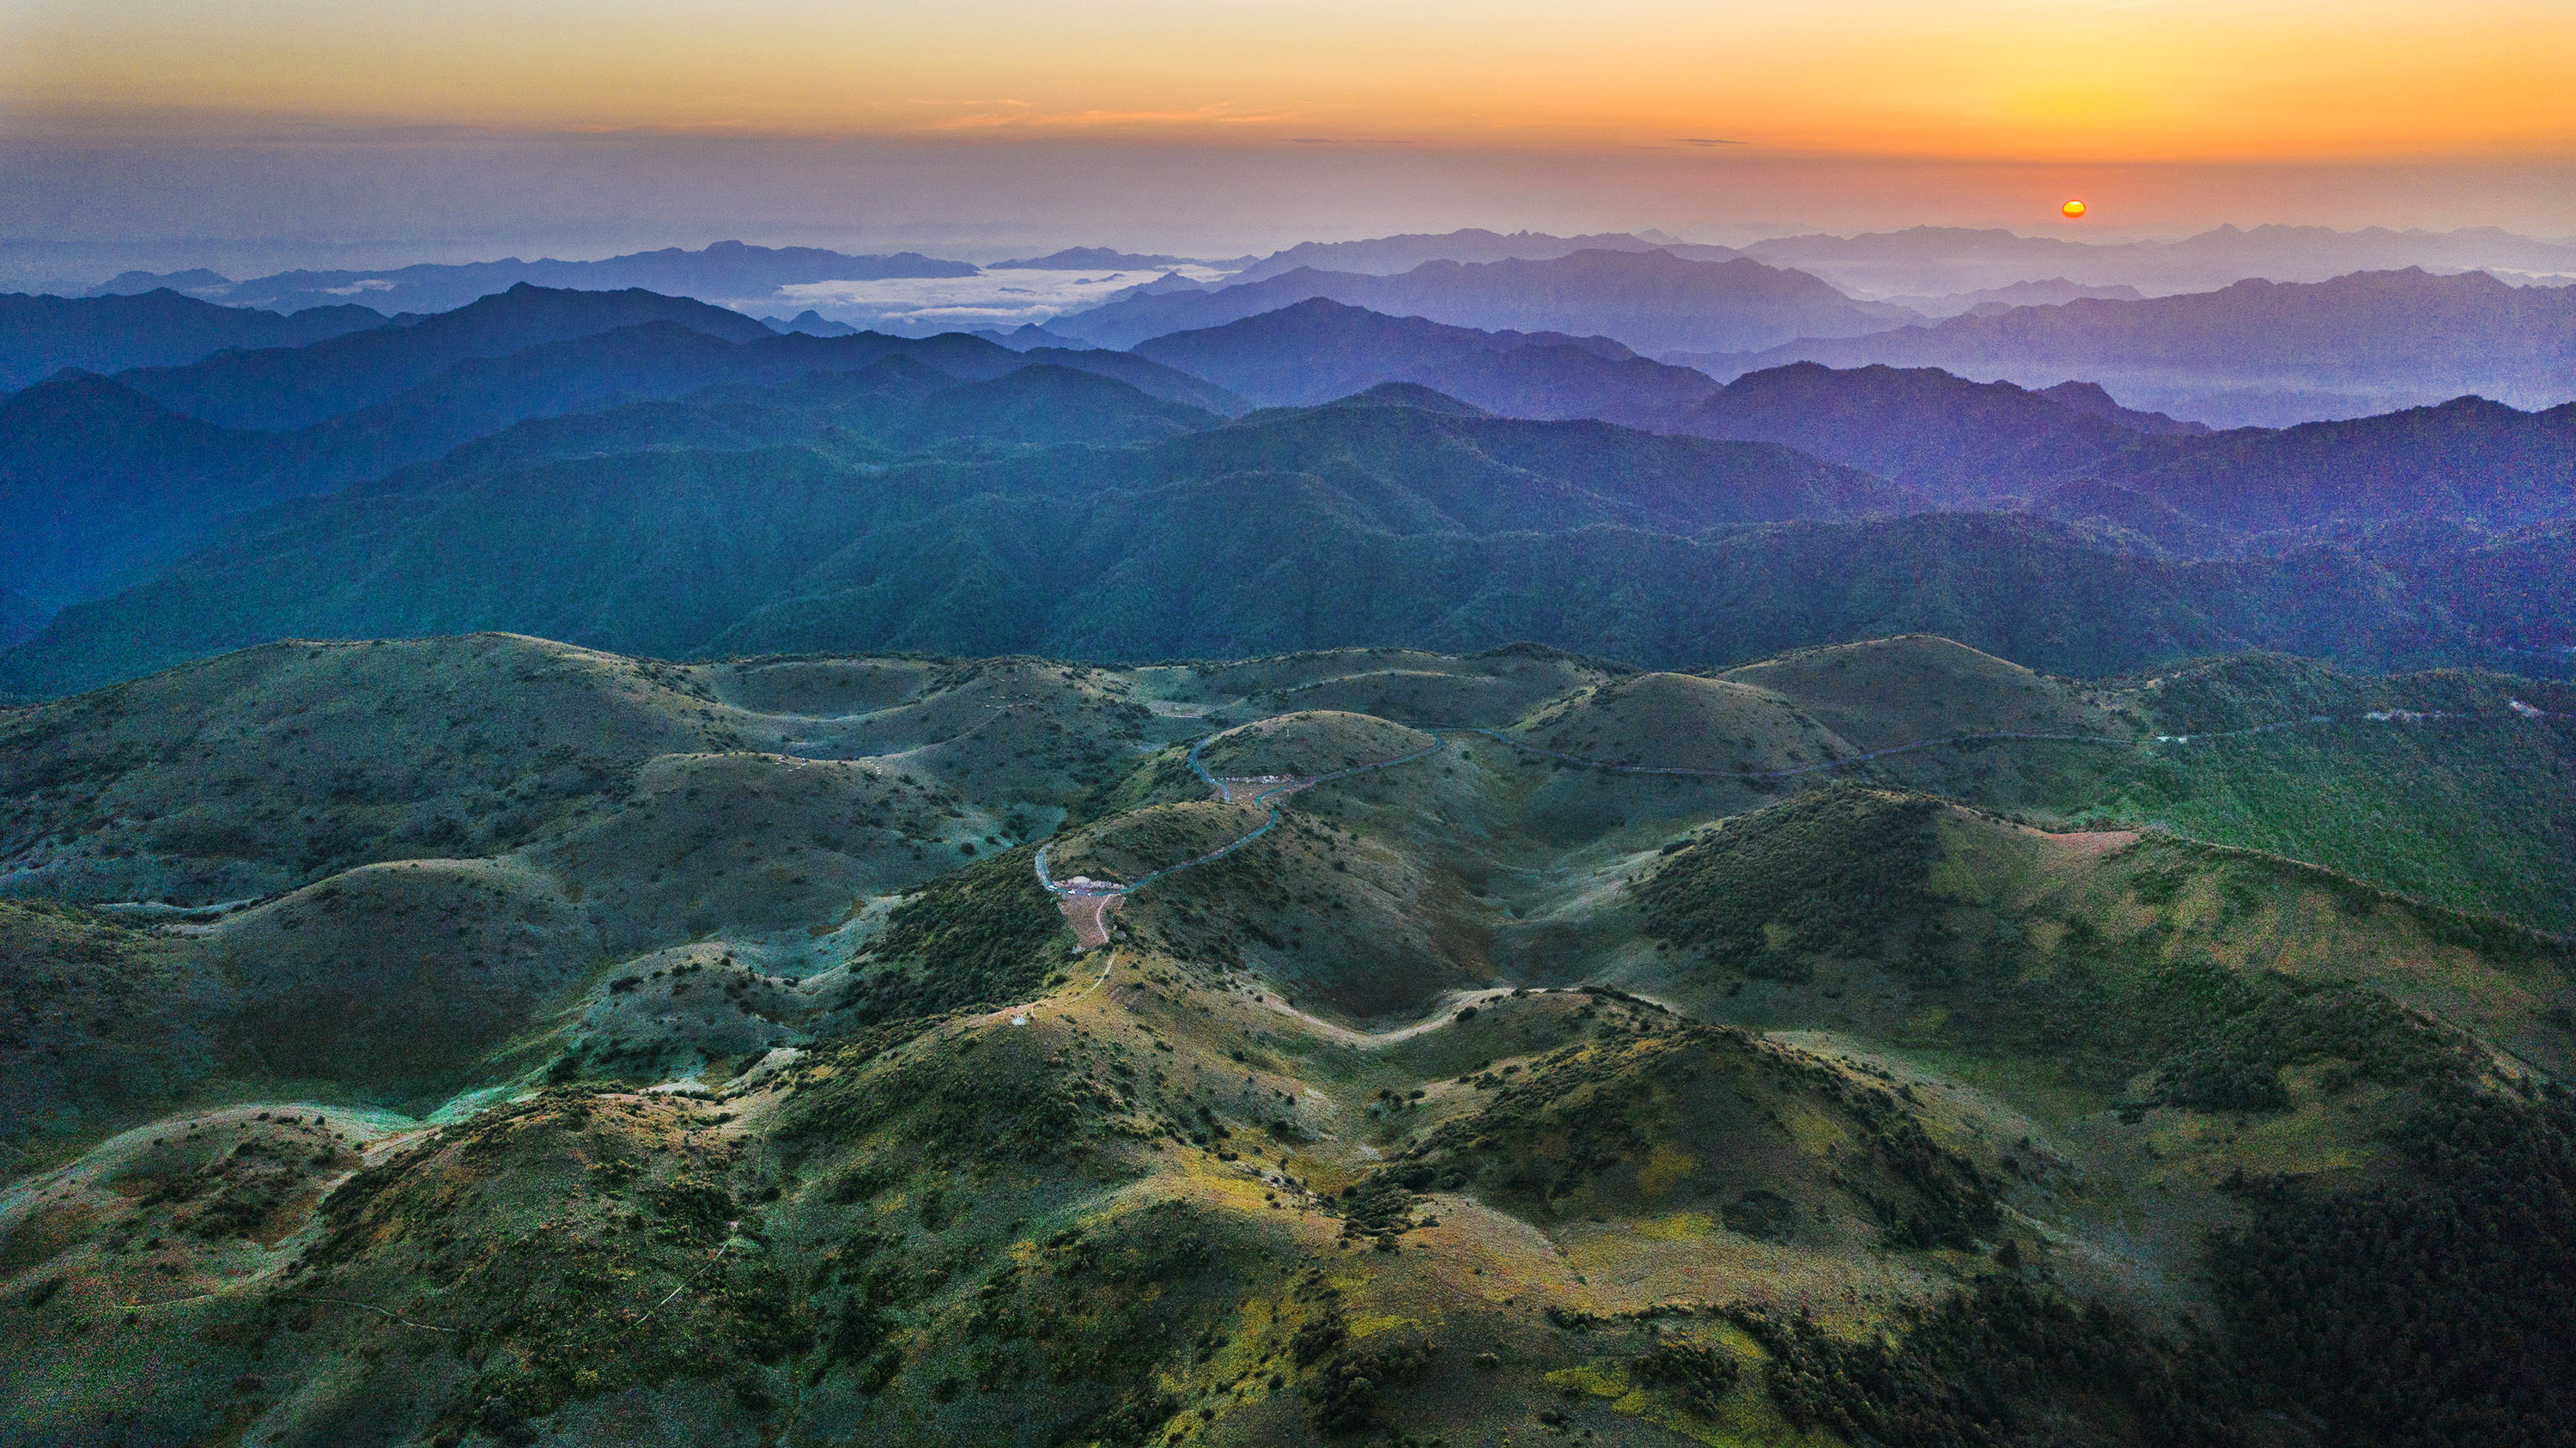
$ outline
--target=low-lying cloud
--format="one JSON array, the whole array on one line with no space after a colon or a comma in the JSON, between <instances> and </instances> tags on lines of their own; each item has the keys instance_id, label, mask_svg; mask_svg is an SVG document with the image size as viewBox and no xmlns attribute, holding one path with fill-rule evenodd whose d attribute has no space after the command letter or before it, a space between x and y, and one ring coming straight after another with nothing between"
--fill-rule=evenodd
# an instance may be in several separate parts
<instances>
[{"instance_id":1,"label":"low-lying cloud","mask_svg":"<svg viewBox=\"0 0 2576 1448\"><path fill-rule=\"evenodd\" d=\"M776 299L739 301L734 304L750 311L813 309L825 317L873 329L911 333L956 329L1010 328L1097 305L1125 289L1153 281L1170 269L1196 281L1210 281L1224 274L1209 268L1186 265L1172 268L1082 272L1024 269L988 269L975 277L870 281L827 281L782 287Z\"/></svg>"}]
</instances>

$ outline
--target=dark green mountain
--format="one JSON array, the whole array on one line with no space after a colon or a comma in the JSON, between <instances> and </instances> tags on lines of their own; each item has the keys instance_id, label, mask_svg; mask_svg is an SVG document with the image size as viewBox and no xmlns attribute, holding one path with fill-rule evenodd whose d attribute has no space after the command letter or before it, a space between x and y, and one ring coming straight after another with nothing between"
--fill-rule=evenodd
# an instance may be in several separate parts
<instances>
[{"instance_id":1,"label":"dark green mountain","mask_svg":"<svg viewBox=\"0 0 2576 1448\"><path fill-rule=\"evenodd\" d=\"M31 636L40 629L48 616L45 610L24 595L5 588L0 588L0 648L11 646Z\"/></svg>"},{"instance_id":2,"label":"dark green mountain","mask_svg":"<svg viewBox=\"0 0 2576 1448\"><path fill-rule=\"evenodd\" d=\"M229 348L298 347L339 335L383 326L386 317L365 307L341 304L314 307L288 316L265 310L214 305L162 288L136 295L71 298L18 294L0 295L0 391L22 388L66 367L108 374L131 368L182 365Z\"/></svg>"},{"instance_id":3,"label":"dark green mountain","mask_svg":"<svg viewBox=\"0 0 2576 1448\"><path fill-rule=\"evenodd\" d=\"M251 519L215 547L119 599L73 609L5 659L0 685L25 693L57 692L273 637L424 634L496 627L667 655L860 647L1128 658L1267 652L1372 640L1461 649L1526 638L1652 665L1707 664L1848 637L1935 630L2012 659L2072 673L2113 674L2184 656L2263 646L2381 667L2502 657L2440 601L2460 594L2443 560L2402 571L2328 545L2236 561L2177 562L2090 531L2024 515L1867 516L1904 510L1906 495L1783 449L1640 434L1600 423L1507 421L1400 404L1277 411L1145 446L1060 448L989 460L878 465L823 447L607 453L523 464L499 438L430 467ZM612 442L720 426L698 405L623 409ZM746 398L728 424L761 441Z\"/></svg>"},{"instance_id":4,"label":"dark green mountain","mask_svg":"<svg viewBox=\"0 0 2576 1448\"><path fill-rule=\"evenodd\" d=\"M2079 531L2009 515L1939 514L1870 521L1789 523L1703 538L1600 524L1556 533L1399 532L1311 477L1240 476L1088 501L989 496L854 544L711 645L722 651L798 651L865 636L888 647L1040 649L1076 657L1141 658L1298 650L1365 638L1442 649L1488 647L1520 638L1660 667L1718 663L1847 638L1934 628L2016 661L2086 673L2118 672L2188 655L2261 645L2370 662L2440 659L2467 642L2393 577L2339 550L2237 564L2173 564L2112 553Z\"/></svg>"},{"instance_id":5,"label":"dark green mountain","mask_svg":"<svg viewBox=\"0 0 2576 1448\"><path fill-rule=\"evenodd\" d=\"M1024 445L1129 444L1202 432L1224 421L1208 410L1146 393L1113 377L1052 362L1041 362L989 379L940 389L925 397L905 416L882 429L880 435L891 445L923 449L952 439L999 437ZM785 389L784 401L800 397L800 389Z\"/></svg>"},{"instance_id":6,"label":"dark green mountain","mask_svg":"<svg viewBox=\"0 0 2576 1448\"><path fill-rule=\"evenodd\" d=\"M877 435L893 453L959 438L992 436L1016 443L1143 441L1205 426L1244 405L1230 393L1142 358L1117 353L1039 349L1025 354L956 333L932 338L772 336L733 341L667 318L549 341L546 333L634 310L634 298L608 294L524 293L496 299L471 326L440 319L366 339L350 337L324 354L236 354L178 374L59 378L0 404L0 581L56 605L122 586L198 545L220 518L295 496L322 492L427 459L523 420L681 396L715 387L794 387L804 378L856 374L898 357L916 363L923 387L902 400L881 395L882 377L844 396L828 383L777 404L793 414L761 434L771 442L803 437L825 421ZM300 377L319 390L419 370L408 344L496 348L530 336L539 340L501 355L469 357L390 397L287 434L225 427L174 412L133 387L248 366L251 376ZM993 380L1034 366L1100 376L1097 389L1058 376L1017 421L982 416L983 401L918 419L901 409L960 379ZM691 302L654 299L703 323ZM862 395L882 404L845 414L844 406Z\"/></svg>"},{"instance_id":7,"label":"dark green mountain","mask_svg":"<svg viewBox=\"0 0 2576 1448\"><path fill-rule=\"evenodd\" d=\"M1307 543L1283 557L1363 558L1384 539L1518 535L1542 553L1576 530L1613 525L1656 539L1779 519L1861 517L1910 507L1910 494L1780 448L1648 435L1597 423L1508 421L1390 405L1281 412L1137 447L1068 446L982 461L921 461L887 470L808 417L807 448L710 452L704 444L727 434L754 448L792 431L772 408L840 382L816 377L761 402L746 394L535 424L469 447L439 464L268 512L140 590L74 613L8 657L8 687L55 691L274 636L388 635L500 626L678 655L701 649L763 607L848 588L912 550L944 572L895 619L852 617L848 626L923 637L947 632L1035 639L1127 583L1086 576L1104 547L1203 577L1194 585L1229 590L1233 628L1252 628L1280 562L1244 566L1249 539ZM1172 431L1200 419L1127 390L1118 409L1103 406L1117 383L1043 367L925 398L908 427L876 426L913 444L968 414L1053 434ZM983 558L1035 549L1057 562L1016 561L1018 602L976 599L971 619L950 610L987 576ZM1206 618L1139 619L1138 650L1168 653L1206 629ZM1360 581L1338 563L1324 573L1355 594L1428 607L1411 585ZM1346 622L1288 611L1271 630L1341 638ZM603 442L653 449L539 461L552 448ZM1047 407L1071 395L1091 420L1076 424ZM855 416L881 404L864 396L847 402ZM1422 580L1444 596L1465 580Z\"/></svg>"},{"instance_id":8,"label":"dark green mountain","mask_svg":"<svg viewBox=\"0 0 2576 1448\"><path fill-rule=\"evenodd\" d=\"M2165 460L2144 467L2148 453L2132 453L2129 485L2155 494L2204 522L2250 530L2314 525L2332 521L2448 517L2502 529L2576 516L2576 402L2528 413L2478 397L2460 397L2443 404L2348 421L2312 423L2280 431L2244 430L2176 443Z\"/></svg>"},{"instance_id":9,"label":"dark green mountain","mask_svg":"<svg viewBox=\"0 0 2576 1448\"><path fill-rule=\"evenodd\" d=\"M2027 510L2037 515L2080 524L2146 550L2189 558L2220 558L2241 556L2260 549L2243 533L2190 519L2162 498L2114 483L2088 479L2048 487L2027 502Z\"/></svg>"},{"instance_id":10,"label":"dark green mountain","mask_svg":"<svg viewBox=\"0 0 2576 1448\"><path fill-rule=\"evenodd\" d=\"M774 335L757 320L690 300L641 291L591 292L545 289L523 284L452 311L342 336L306 347L277 347L229 352L183 367L144 368L120 374L120 380L174 410L230 426L277 430L298 428L389 399L462 361L508 355L540 343L593 335L660 319L736 343Z\"/></svg>"},{"instance_id":11,"label":"dark green mountain","mask_svg":"<svg viewBox=\"0 0 2576 1448\"><path fill-rule=\"evenodd\" d=\"M1024 363L1053 365L1117 380L1152 396L1231 417L1249 411L1251 404L1233 391L1201 377L1132 353L1084 347L1041 346L1015 350Z\"/></svg>"},{"instance_id":12,"label":"dark green mountain","mask_svg":"<svg viewBox=\"0 0 2576 1448\"><path fill-rule=\"evenodd\" d=\"M1059 383L1056 408L1129 407L1137 390L1172 404L1164 416L1214 422L1209 413L1243 410L1233 394L1149 361L1123 354L1041 348L1024 354L954 332L919 340L866 332L832 338L795 334L732 342L672 321L656 321L456 364L420 385L374 406L329 420L310 430L307 445L319 462L302 491L315 491L433 457L462 442L495 433L519 421L641 400L674 399L723 385L738 388L794 387L800 380L858 373L897 357L919 365L936 385L997 379L1036 365L1116 380L1079 401ZM1078 440L1137 440L1104 423L1107 431ZM1003 429L1021 441L1075 440ZM929 422L929 437L959 436ZM966 432L995 431L978 419Z\"/></svg>"},{"instance_id":13,"label":"dark green mountain","mask_svg":"<svg viewBox=\"0 0 2576 1448\"><path fill-rule=\"evenodd\" d=\"M2038 494L2072 482L2108 482L2161 500L2195 524L2243 533L2449 517L2499 529L2576 515L2576 404L2528 413L2474 397L2360 419L2196 435L2103 410L2104 398L2030 391L2010 383L1974 383L1935 368L1832 367L1797 363L1744 375L1666 425L1693 434L1778 442L1903 483L1947 504L1972 505Z\"/></svg>"},{"instance_id":14,"label":"dark green mountain","mask_svg":"<svg viewBox=\"0 0 2576 1448\"><path fill-rule=\"evenodd\" d=\"M2499 648L2534 651L2542 659L2566 660L2576 652L2576 523L2561 522L2525 529L2461 553L2400 565L2419 577L2418 588Z\"/></svg>"},{"instance_id":15,"label":"dark green mountain","mask_svg":"<svg viewBox=\"0 0 2576 1448\"><path fill-rule=\"evenodd\" d=\"M264 480L291 459L292 444L280 435L238 431L177 414L117 382L85 372L68 370L0 401L0 585L56 606L140 579L200 543L216 519L278 500Z\"/></svg>"}]
</instances>

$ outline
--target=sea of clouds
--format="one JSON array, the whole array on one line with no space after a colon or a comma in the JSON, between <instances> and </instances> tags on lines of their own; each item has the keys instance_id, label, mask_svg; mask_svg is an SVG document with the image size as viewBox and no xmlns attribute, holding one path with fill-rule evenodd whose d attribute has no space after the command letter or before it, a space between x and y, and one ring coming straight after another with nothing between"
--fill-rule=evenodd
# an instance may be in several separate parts
<instances>
[{"instance_id":1,"label":"sea of clouds","mask_svg":"<svg viewBox=\"0 0 2576 1448\"><path fill-rule=\"evenodd\" d=\"M1199 265L1086 272L991 267L974 277L862 281L829 281L783 286L774 299L740 305L752 310L816 311L824 317L875 330L912 335L951 330L1008 329L1099 306L1127 289L1152 282L1171 271L1197 282L1215 281L1227 273Z\"/></svg>"}]
</instances>

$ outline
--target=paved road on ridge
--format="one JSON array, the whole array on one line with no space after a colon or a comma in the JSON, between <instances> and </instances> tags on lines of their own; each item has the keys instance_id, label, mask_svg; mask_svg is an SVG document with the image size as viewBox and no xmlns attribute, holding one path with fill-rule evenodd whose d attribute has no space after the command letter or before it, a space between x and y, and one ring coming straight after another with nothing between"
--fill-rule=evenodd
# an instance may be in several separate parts
<instances>
[{"instance_id":1,"label":"paved road on ridge","mask_svg":"<svg viewBox=\"0 0 2576 1448\"><path fill-rule=\"evenodd\" d=\"M2390 723L2407 726L2446 722L2520 722L2547 719L2547 713L2515 699L2503 715L2383 710L2352 716L2313 715L2238 729L2191 734L2145 736L1997 731L1929 738L1808 765L1765 771L1613 763L1553 750L1484 726L1442 725L1402 725L1432 734L1471 734L1489 738L1517 750L1603 772L1652 776L1774 780L1833 770L1936 747L1992 742L2054 742L2126 747L2199 744L2333 724ZM1396 757L1321 774L1282 779L1243 801L1266 809L1264 823L1216 850L1157 870L1125 884L1082 890L1058 885L1048 872L1049 845L1036 852L1036 870L1041 886L1060 898L1123 896L1170 875L1224 858L1261 838L1281 821L1279 799L1319 784L1415 761L1440 751L1442 742ZM1200 760L1200 751L1228 730L1196 740L1186 757L1189 767L1225 800L1234 800L1231 784L1254 782L1253 776L1228 780L1212 774ZM1098 918L1105 939L1105 902Z\"/></svg>"}]
</instances>

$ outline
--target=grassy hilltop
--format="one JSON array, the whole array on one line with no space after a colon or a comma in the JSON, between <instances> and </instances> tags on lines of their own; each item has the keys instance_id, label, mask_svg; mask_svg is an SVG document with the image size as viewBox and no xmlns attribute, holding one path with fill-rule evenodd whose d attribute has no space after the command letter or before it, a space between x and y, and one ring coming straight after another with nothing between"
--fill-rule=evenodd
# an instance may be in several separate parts
<instances>
[{"instance_id":1,"label":"grassy hilltop","mask_svg":"<svg viewBox=\"0 0 2576 1448\"><path fill-rule=\"evenodd\" d=\"M562 1444L2372 1444L2567 1442L2565 1223L2576 1213L2576 816L2576 698L2565 687L2466 671L2367 678L2265 654L2105 681L2055 678L1922 634L1807 650L1720 672L1647 672L1526 645L1463 656L1381 648L1105 669L1035 659L786 655L679 665L488 633L390 643L278 643L0 716L0 1418L3 1443ZM1432 752L1285 793L1259 840L1139 889L1085 953L1034 870L1128 880L1218 851L1271 816L1216 797L1185 756L1217 776L1311 776Z\"/></svg>"}]
</instances>

